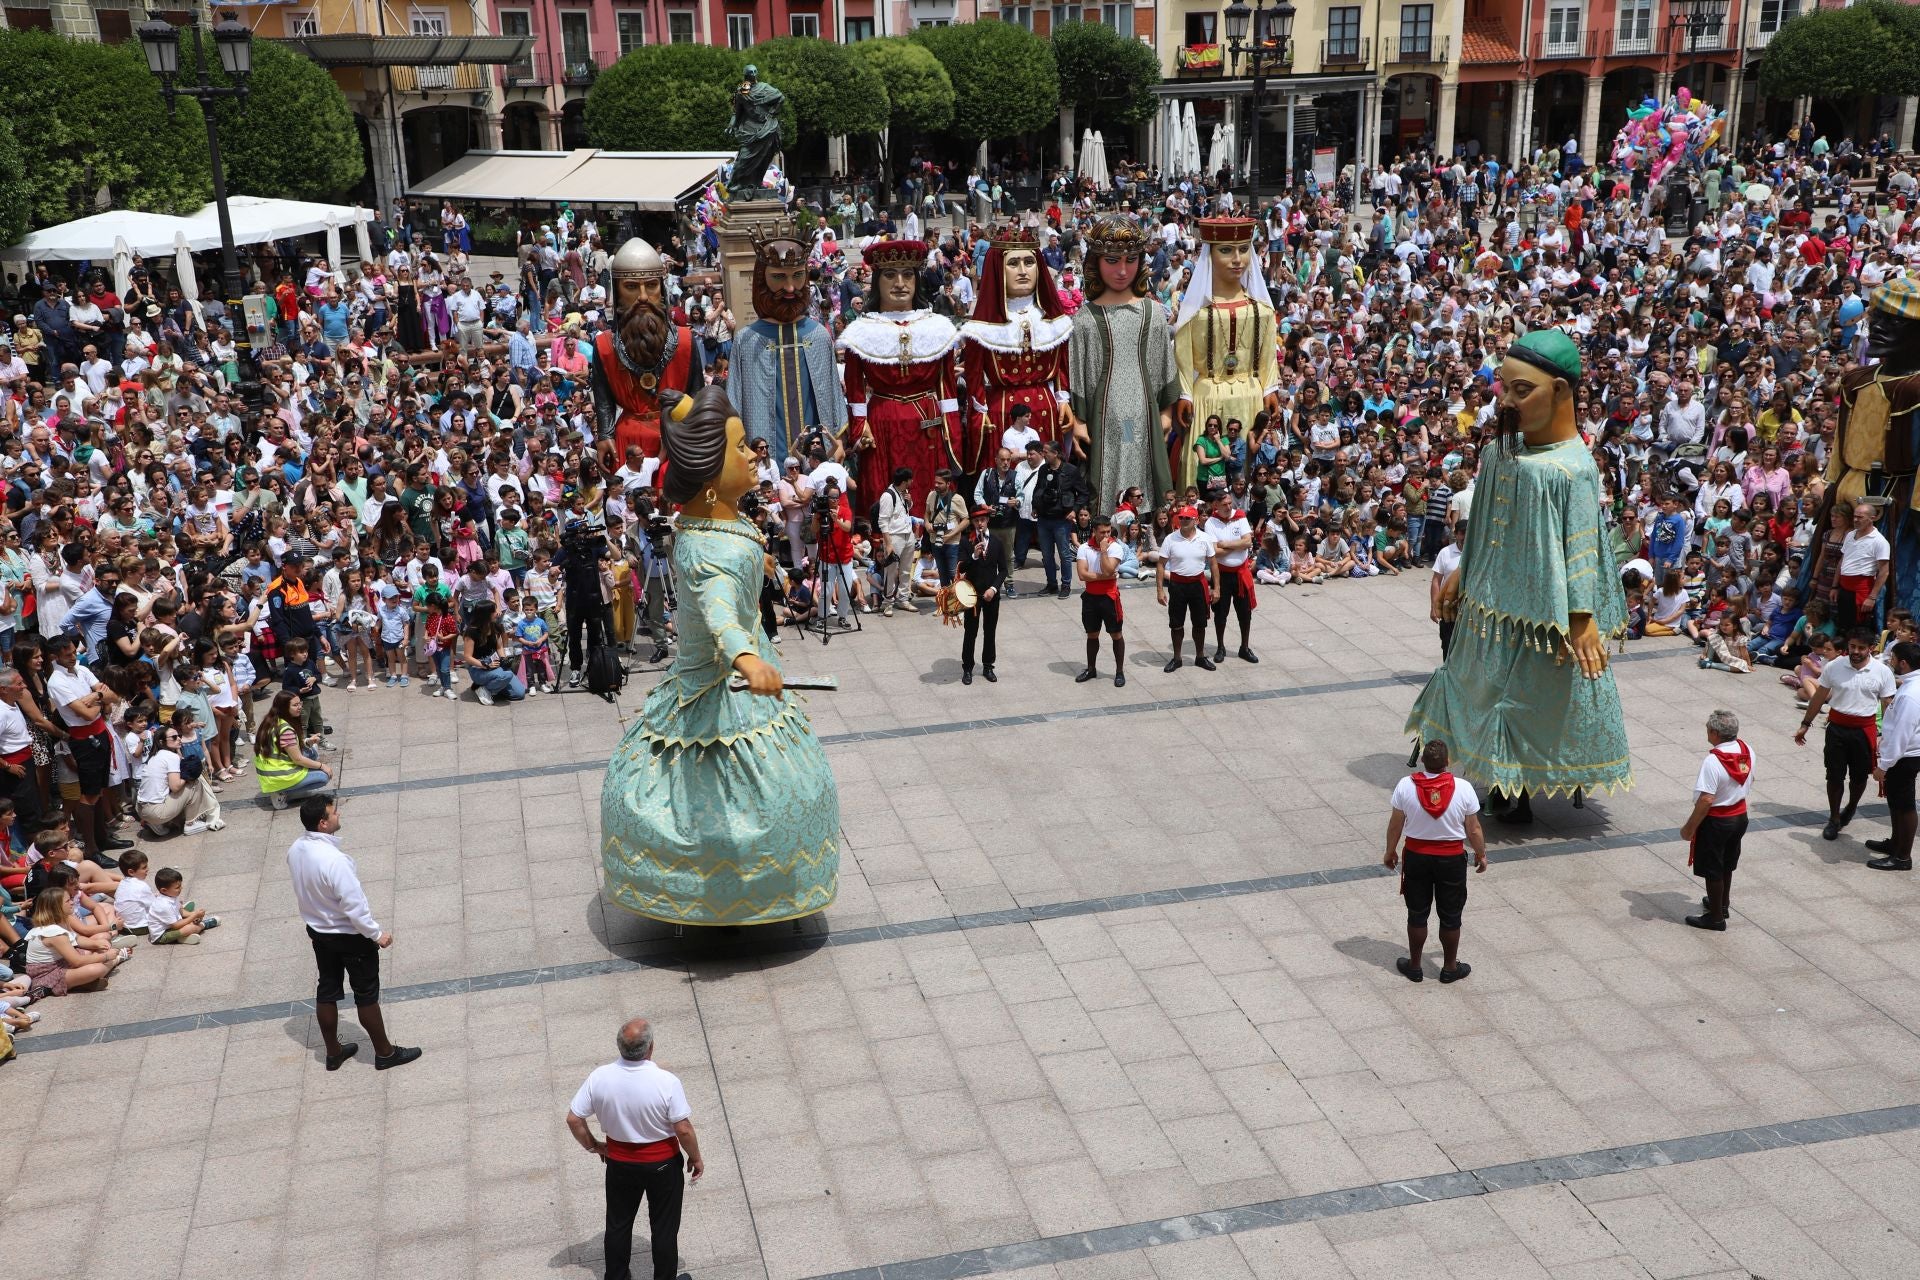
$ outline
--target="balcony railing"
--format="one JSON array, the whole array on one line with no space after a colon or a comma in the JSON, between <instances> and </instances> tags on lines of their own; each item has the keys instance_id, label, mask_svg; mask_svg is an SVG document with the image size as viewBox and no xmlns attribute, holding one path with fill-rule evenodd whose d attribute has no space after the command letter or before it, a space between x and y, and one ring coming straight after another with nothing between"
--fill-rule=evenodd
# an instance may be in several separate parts
<instances>
[{"instance_id":1,"label":"balcony railing","mask_svg":"<svg viewBox=\"0 0 1920 1280\"><path fill-rule=\"evenodd\" d=\"M1371 37L1362 37L1322 40L1320 44L1320 64L1322 68L1337 67L1364 67L1371 62Z\"/></svg>"},{"instance_id":2,"label":"balcony railing","mask_svg":"<svg viewBox=\"0 0 1920 1280\"><path fill-rule=\"evenodd\" d=\"M485 89L488 69L476 64L460 64L455 66L391 67L394 91L404 93L432 93L456 91L477 91Z\"/></svg>"},{"instance_id":3,"label":"balcony railing","mask_svg":"<svg viewBox=\"0 0 1920 1280\"><path fill-rule=\"evenodd\" d=\"M1586 37L1597 33L1576 33L1571 36L1554 37L1542 31L1535 39L1535 57L1544 60L1576 60L1593 56L1589 49L1589 41Z\"/></svg>"},{"instance_id":4,"label":"balcony railing","mask_svg":"<svg viewBox=\"0 0 1920 1280\"><path fill-rule=\"evenodd\" d=\"M1449 49L1448 39L1445 35L1437 37L1406 37L1388 38L1385 61L1391 64L1443 64L1448 61Z\"/></svg>"},{"instance_id":5,"label":"balcony railing","mask_svg":"<svg viewBox=\"0 0 1920 1280\"><path fill-rule=\"evenodd\" d=\"M591 84L597 74L598 67L591 58L583 59L563 59L562 68L563 82L570 86L581 86Z\"/></svg>"},{"instance_id":6,"label":"balcony railing","mask_svg":"<svg viewBox=\"0 0 1920 1280\"><path fill-rule=\"evenodd\" d=\"M1610 52L1611 56L1631 56L1652 54L1656 49L1657 43L1650 27L1646 32L1637 32L1631 33L1618 30L1611 32Z\"/></svg>"},{"instance_id":7,"label":"balcony railing","mask_svg":"<svg viewBox=\"0 0 1920 1280\"><path fill-rule=\"evenodd\" d=\"M1682 55L1692 52L1706 53L1728 51L1732 46L1731 34L1723 10L1715 22L1697 25L1691 30L1685 25L1664 27L1662 31L1664 48L1669 52Z\"/></svg>"}]
</instances>

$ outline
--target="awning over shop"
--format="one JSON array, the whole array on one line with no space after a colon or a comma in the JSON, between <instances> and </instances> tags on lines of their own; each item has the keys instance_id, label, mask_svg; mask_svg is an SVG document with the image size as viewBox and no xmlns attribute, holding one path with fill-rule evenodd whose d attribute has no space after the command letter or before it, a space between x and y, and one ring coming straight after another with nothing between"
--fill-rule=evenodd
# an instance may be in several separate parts
<instances>
[{"instance_id":1,"label":"awning over shop","mask_svg":"<svg viewBox=\"0 0 1920 1280\"><path fill-rule=\"evenodd\" d=\"M441 36L405 35L386 36L351 33L286 37L278 41L320 65L373 67L390 66L450 66L462 64L502 65L526 61L533 49L534 36L445 35Z\"/></svg>"},{"instance_id":2,"label":"awning over shop","mask_svg":"<svg viewBox=\"0 0 1920 1280\"><path fill-rule=\"evenodd\" d=\"M417 183L408 194L418 198L492 202L549 204L564 201L577 204L628 207L650 211L671 211L680 200L703 187L732 156L731 152L637 153L582 149L569 152L517 151L471 151L455 163Z\"/></svg>"},{"instance_id":3,"label":"awning over shop","mask_svg":"<svg viewBox=\"0 0 1920 1280\"><path fill-rule=\"evenodd\" d=\"M98 214L35 231L17 245L0 251L0 259L9 262L65 261L98 261L112 257L117 241L124 241L130 252L143 256L161 256L174 252L176 234L186 232L191 248L204 249L219 245L217 231L209 243L201 243L190 219L136 211L118 210Z\"/></svg>"}]
</instances>

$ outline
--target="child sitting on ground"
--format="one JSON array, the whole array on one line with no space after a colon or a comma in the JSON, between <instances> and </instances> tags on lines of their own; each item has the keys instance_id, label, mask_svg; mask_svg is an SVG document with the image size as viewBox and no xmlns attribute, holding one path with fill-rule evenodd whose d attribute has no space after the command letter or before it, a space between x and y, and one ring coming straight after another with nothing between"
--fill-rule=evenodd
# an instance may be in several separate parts
<instances>
[{"instance_id":1,"label":"child sitting on ground","mask_svg":"<svg viewBox=\"0 0 1920 1280\"><path fill-rule=\"evenodd\" d=\"M1706 649L1698 664L1703 668L1745 674L1751 670L1751 658L1739 619L1729 610L1720 617L1716 630L1708 638Z\"/></svg>"},{"instance_id":2,"label":"child sitting on ground","mask_svg":"<svg viewBox=\"0 0 1920 1280\"><path fill-rule=\"evenodd\" d=\"M219 926L220 919L191 902L181 904L184 888L182 872L172 867L163 867L154 876L154 895L149 907L149 937L154 945L186 944L199 945L203 933Z\"/></svg>"},{"instance_id":3,"label":"child sitting on ground","mask_svg":"<svg viewBox=\"0 0 1920 1280\"><path fill-rule=\"evenodd\" d=\"M1803 708L1808 705L1818 684L1819 678L1825 664L1836 659L1842 650L1837 638L1831 635L1822 634L1815 637L1813 647L1801 657L1796 667L1780 677L1781 683L1796 690L1796 704Z\"/></svg>"}]
</instances>

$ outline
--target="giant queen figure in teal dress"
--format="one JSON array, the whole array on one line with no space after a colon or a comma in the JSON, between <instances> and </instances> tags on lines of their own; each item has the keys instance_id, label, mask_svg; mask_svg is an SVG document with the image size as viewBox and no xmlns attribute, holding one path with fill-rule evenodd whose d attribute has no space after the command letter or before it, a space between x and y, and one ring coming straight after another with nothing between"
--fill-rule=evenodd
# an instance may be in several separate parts
<instances>
[{"instance_id":1,"label":"giant queen figure in teal dress","mask_svg":"<svg viewBox=\"0 0 1920 1280\"><path fill-rule=\"evenodd\" d=\"M1442 589L1440 612L1456 624L1446 657L1414 705L1407 727L1423 739L1447 743L1454 770L1489 792L1506 821L1530 821L1530 795L1619 790L1631 785L1631 764L1621 704L1605 646L1625 630L1625 601L1604 518L1599 470L1575 426L1574 389L1582 371L1578 348L1564 333L1546 328L1527 333L1512 344L1500 369L1499 439L1483 451L1458 571Z\"/></svg>"},{"instance_id":2,"label":"giant queen figure in teal dress","mask_svg":"<svg viewBox=\"0 0 1920 1280\"><path fill-rule=\"evenodd\" d=\"M601 798L602 854L610 899L640 916L681 925L750 925L792 920L819 912L836 899L839 856L839 813L834 778L802 703L785 689L775 651L760 626L759 602L766 563L765 537L738 514L737 501L757 483L749 438L723 389L711 386L690 397L678 397L662 420L665 498L683 508L670 557L679 599L679 654L610 760ZM744 691L729 687L737 676L747 681Z\"/></svg>"}]
</instances>

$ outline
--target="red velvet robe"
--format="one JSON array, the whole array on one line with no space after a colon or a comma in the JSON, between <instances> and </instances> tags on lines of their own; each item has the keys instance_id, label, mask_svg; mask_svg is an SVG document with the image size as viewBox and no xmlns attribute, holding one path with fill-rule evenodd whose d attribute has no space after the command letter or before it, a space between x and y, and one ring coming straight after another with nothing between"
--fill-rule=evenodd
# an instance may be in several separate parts
<instances>
[{"instance_id":1,"label":"red velvet robe","mask_svg":"<svg viewBox=\"0 0 1920 1280\"><path fill-rule=\"evenodd\" d=\"M966 448L962 456L966 471L975 472L993 467L1001 435L1010 424L1010 412L1015 404L1025 404L1031 412L1029 423L1043 441L1057 441L1066 433L1065 401L1069 391L1069 343L1072 327L1071 316L1048 320L1033 308L1000 325L970 321L962 329L964 367L971 400Z\"/></svg>"},{"instance_id":2,"label":"red velvet robe","mask_svg":"<svg viewBox=\"0 0 1920 1280\"><path fill-rule=\"evenodd\" d=\"M943 467L959 469L960 416L957 398L956 331L947 318L924 311L864 315L850 324L836 344L845 359L843 382L850 415L848 451L856 473L860 510L865 510L889 486L894 469L908 466L914 473L909 490L913 511L922 512L936 472ZM872 447L860 447L870 435Z\"/></svg>"}]
</instances>

